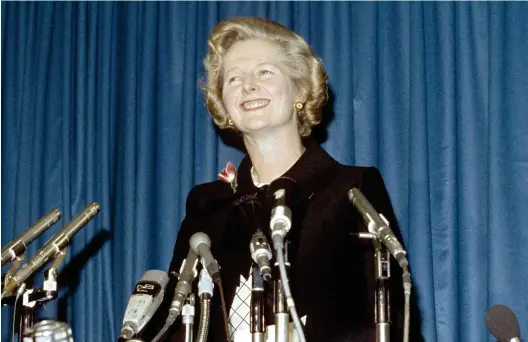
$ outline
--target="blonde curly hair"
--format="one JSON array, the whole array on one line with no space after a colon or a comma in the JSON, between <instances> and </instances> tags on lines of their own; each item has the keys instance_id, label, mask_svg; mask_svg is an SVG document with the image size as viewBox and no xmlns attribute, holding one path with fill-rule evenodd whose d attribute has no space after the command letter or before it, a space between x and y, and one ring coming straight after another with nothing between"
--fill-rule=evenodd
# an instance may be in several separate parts
<instances>
[{"instance_id":1,"label":"blonde curly hair","mask_svg":"<svg viewBox=\"0 0 528 342\"><path fill-rule=\"evenodd\" d=\"M229 117L222 100L223 83L222 66L225 54L234 43L251 39L262 39L275 44L281 49L285 56L284 62L285 72L291 79L297 90L302 90L306 96L304 107L298 114L298 124L300 136L308 136L314 126L320 123L322 118L322 109L328 98L327 77L321 60L317 58L313 50L304 39L289 29L277 23L260 18L246 17L230 18L218 24L208 38L208 52L204 60L204 65L206 72L206 79L203 88L205 94L207 107L216 125L221 129L228 129L237 130L228 124Z\"/></svg>"}]
</instances>

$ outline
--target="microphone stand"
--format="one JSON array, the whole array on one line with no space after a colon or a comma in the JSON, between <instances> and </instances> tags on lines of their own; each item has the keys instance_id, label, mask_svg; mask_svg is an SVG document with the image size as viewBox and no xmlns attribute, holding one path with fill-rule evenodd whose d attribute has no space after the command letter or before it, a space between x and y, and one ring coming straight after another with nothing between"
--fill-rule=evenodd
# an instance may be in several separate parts
<instances>
[{"instance_id":1,"label":"microphone stand","mask_svg":"<svg viewBox=\"0 0 528 342\"><path fill-rule=\"evenodd\" d=\"M289 342L289 315L288 308L286 300L286 295L284 291L281 278L279 275L280 271L278 261L274 263L276 274L275 273L274 292L274 302L275 324L275 342ZM290 264L287 257L287 249L288 243L287 240L284 244L284 261L287 271L289 271ZM277 261L280 258L276 258Z\"/></svg>"},{"instance_id":2,"label":"microphone stand","mask_svg":"<svg viewBox=\"0 0 528 342\"><path fill-rule=\"evenodd\" d=\"M376 234L359 232L359 238L367 239L371 239L373 243L375 251L374 255L376 284L375 297L375 309L376 339L377 342L390 342L390 288L389 284L390 276L390 255L388 251L380 242Z\"/></svg>"},{"instance_id":3,"label":"microphone stand","mask_svg":"<svg viewBox=\"0 0 528 342\"><path fill-rule=\"evenodd\" d=\"M25 283L23 283L13 295L7 296L2 298L1 303L3 305L11 305L16 312L17 308L17 300L21 295L22 299L21 310L19 322L19 328L18 341L23 342L25 332L31 328L35 323L35 311L37 307L37 304L42 305L56 298L58 294L57 280L58 276L57 270L64 260L68 247L66 247L58 253L51 267L45 271L45 278L43 286L43 289L25 289ZM5 276L5 280L6 282L11 275L9 273L11 268Z\"/></svg>"},{"instance_id":4,"label":"microphone stand","mask_svg":"<svg viewBox=\"0 0 528 342\"><path fill-rule=\"evenodd\" d=\"M264 313L265 304L264 295L264 282L260 273L259 265L253 264L252 275L253 276L252 283L251 309L250 314L250 331L252 334L252 342L265 342L265 337L264 335L266 331Z\"/></svg>"},{"instance_id":5,"label":"microphone stand","mask_svg":"<svg viewBox=\"0 0 528 342\"><path fill-rule=\"evenodd\" d=\"M195 311L195 297L193 293L192 293L187 296L185 300L185 304L182 310L182 322L185 326L185 342L193 342L193 331Z\"/></svg>"}]
</instances>

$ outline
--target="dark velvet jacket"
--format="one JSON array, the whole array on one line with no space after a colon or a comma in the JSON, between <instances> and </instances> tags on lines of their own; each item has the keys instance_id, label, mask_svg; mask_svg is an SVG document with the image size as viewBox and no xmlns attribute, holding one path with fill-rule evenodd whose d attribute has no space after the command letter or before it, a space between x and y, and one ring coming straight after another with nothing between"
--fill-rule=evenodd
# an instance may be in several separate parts
<instances>
[{"instance_id":1,"label":"dark velvet jacket","mask_svg":"<svg viewBox=\"0 0 528 342\"><path fill-rule=\"evenodd\" d=\"M289 241L288 256L291 264L290 283L299 317L307 316L305 334L307 341L375 341L374 304L375 279L372 242L359 239L357 233L367 231L359 215L348 199L348 190L353 187L359 188L377 211L383 214L389 221L394 232L402 241L391 204L380 173L374 168L343 166L330 157L311 137L303 140L306 150L301 157L284 175L295 180L298 186L297 204L293 210L293 225L287 236ZM187 212L176 242L170 271L178 271L189 249L189 239L192 234L200 231L208 234L212 242L211 250L220 265L228 314L241 273L246 279L252 262L249 247L250 239L257 226L268 234L267 220L271 209L267 197L267 187L256 188L250 177L251 162L247 155L242 161L237 171L238 188L234 194L229 184L220 181L199 185L192 189L187 199ZM391 264L391 341L401 341L403 328L403 292L400 269L393 258ZM226 341L220 298L215 285L208 341ZM171 275L164 302L151 322L144 337L151 338L164 322L177 279ZM166 334L165 341L183 341L183 328L180 317ZM267 289L266 324L273 324L273 291ZM411 322L411 341L418 341L419 326L414 318ZM194 327L198 326L199 309L198 304ZM416 314L416 305L412 305L412 311ZM265 219L254 220L255 216Z\"/></svg>"}]
</instances>

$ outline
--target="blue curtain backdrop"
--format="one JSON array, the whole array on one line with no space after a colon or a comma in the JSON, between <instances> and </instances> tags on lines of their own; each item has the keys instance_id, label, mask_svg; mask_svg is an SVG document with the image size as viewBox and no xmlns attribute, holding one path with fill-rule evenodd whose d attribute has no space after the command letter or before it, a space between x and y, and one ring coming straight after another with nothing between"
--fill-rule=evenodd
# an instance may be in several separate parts
<instances>
[{"instance_id":1,"label":"blue curtain backdrop","mask_svg":"<svg viewBox=\"0 0 528 342\"><path fill-rule=\"evenodd\" d=\"M40 312L40 316L69 322L76 342L112 341L118 336L122 317L133 287L147 269L167 269L184 210L185 197L193 185L214 180L227 161L239 162L243 154L220 139L208 115L199 86L208 33L221 20L234 16L259 16L278 21L304 36L323 60L329 75L332 97L323 146L341 163L377 166L385 179L407 247L422 318L422 330L427 341L491 341L483 320L488 307L499 302L510 307L520 319L521 334L528 337L528 229L525 218L528 199L528 3L436 2L419 3L297 2L2 2L1 147L1 243L3 247L51 208L59 208L64 218L28 248L28 257L92 200L102 205L100 215L74 237L62 274L61 296ZM2 342L9 339L12 309L2 308ZM34 287L42 287L41 278L36 278Z\"/></svg>"}]
</instances>

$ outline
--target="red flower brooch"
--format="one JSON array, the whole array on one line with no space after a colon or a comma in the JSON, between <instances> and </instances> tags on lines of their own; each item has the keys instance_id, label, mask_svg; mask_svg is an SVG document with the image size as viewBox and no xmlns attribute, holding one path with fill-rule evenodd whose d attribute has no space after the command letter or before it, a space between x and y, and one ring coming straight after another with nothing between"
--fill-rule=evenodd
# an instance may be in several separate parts
<instances>
[{"instance_id":1,"label":"red flower brooch","mask_svg":"<svg viewBox=\"0 0 528 342\"><path fill-rule=\"evenodd\" d=\"M230 162L228 162L226 166L222 171L222 172L218 174L218 178L223 181L227 183L230 183L231 187L233 190L233 192L236 192L237 186L237 174L235 166Z\"/></svg>"}]
</instances>

